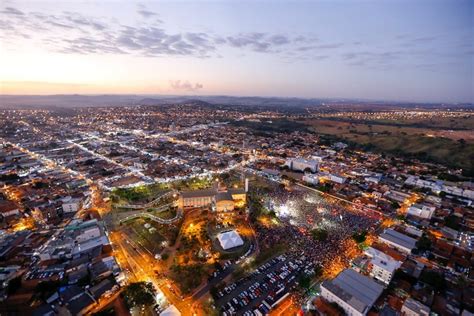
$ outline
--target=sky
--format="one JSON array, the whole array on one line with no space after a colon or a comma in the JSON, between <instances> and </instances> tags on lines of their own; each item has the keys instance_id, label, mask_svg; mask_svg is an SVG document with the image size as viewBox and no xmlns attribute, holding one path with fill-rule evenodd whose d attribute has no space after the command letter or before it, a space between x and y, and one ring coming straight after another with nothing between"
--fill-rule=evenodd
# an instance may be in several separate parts
<instances>
[{"instance_id":1,"label":"sky","mask_svg":"<svg viewBox=\"0 0 474 316\"><path fill-rule=\"evenodd\" d=\"M3 0L0 4L0 94L148 94L270 96L316 98L358 98L378 100L425 102L474 102L474 1L444 0L302 1L157 1L150 2L116 1L19 1Z\"/></svg>"}]
</instances>

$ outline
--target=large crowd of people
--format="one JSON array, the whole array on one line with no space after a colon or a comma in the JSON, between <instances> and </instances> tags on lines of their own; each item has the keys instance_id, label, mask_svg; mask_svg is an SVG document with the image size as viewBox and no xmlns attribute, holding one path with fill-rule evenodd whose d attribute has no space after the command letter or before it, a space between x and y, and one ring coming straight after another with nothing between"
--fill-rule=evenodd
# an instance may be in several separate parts
<instances>
[{"instance_id":1,"label":"large crowd of people","mask_svg":"<svg viewBox=\"0 0 474 316\"><path fill-rule=\"evenodd\" d=\"M257 229L257 237L261 249L270 248L274 245L283 242L289 244L289 253L304 253L309 260L324 267L337 259L348 262L349 258L345 258L347 242L354 233L364 231L369 232L376 228L376 219L365 216L363 212L359 212L350 205L346 205L340 201L331 201L315 193L303 189L290 191L281 187L261 195L264 200L264 206L278 218L278 224L270 225L259 225ZM322 239L314 238L313 230L323 230L327 232L326 237Z\"/></svg>"}]
</instances>

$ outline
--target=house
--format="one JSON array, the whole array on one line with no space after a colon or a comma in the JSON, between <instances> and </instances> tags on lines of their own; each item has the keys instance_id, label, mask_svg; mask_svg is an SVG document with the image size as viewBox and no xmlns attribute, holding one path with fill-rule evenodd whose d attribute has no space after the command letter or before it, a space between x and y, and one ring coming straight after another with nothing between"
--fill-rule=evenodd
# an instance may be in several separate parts
<instances>
[{"instance_id":1,"label":"house","mask_svg":"<svg viewBox=\"0 0 474 316\"><path fill-rule=\"evenodd\" d=\"M423 304L411 298L408 298L404 303L401 310L403 316L429 316L430 310L430 308Z\"/></svg>"},{"instance_id":2,"label":"house","mask_svg":"<svg viewBox=\"0 0 474 316\"><path fill-rule=\"evenodd\" d=\"M113 288L115 285L113 282L108 279L103 280L88 290L92 297L97 301L103 294L112 292Z\"/></svg>"},{"instance_id":3,"label":"house","mask_svg":"<svg viewBox=\"0 0 474 316\"><path fill-rule=\"evenodd\" d=\"M7 200L0 200L0 216L4 217L2 218L7 218L13 216L15 216L20 214L20 209L17 205L17 204L11 201Z\"/></svg>"},{"instance_id":4,"label":"house","mask_svg":"<svg viewBox=\"0 0 474 316\"><path fill-rule=\"evenodd\" d=\"M319 177L320 176L309 173L305 173L305 174L302 179L302 180L306 182L314 185L319 183Z\"/></svg>"},{"instance_id":5,"label":"house","mask_svg":"<svg viewBox=\"0 0 474 316\"><path fill-rule=\"evenodd\" d=\"M321 174L320 172L320 177L319 177L321 180L333 182L338 184L342 184L346 182L347 178L344 176L337 174L322 172Z\"/></svg>"},{"instance_id":6,"label":"house","mask_svg":"<svg viewBox=\"0 0 474 316\"><path fill-rule=\"evenodd\" d=\"M416 239L410 237L404 234L398 232L392 229L386 229L383 233L379 235L379 240L383 243L385 243L403 252L410 254L412 250L416 247Z\"/></svg>"},{"instance_id":7,"label":"house","mask_svg":"<svg viewBox=\"0 0 474 316\"><path fill-rule=\"evenodd\" d=\"M74 213L78 211L82 206L82 199L78 198L67 197L63 199L62 208L64 213Z\"/></svg>"},{"instance_id":8,"label":"house","mask_svg":"<svg viewBox=\"0 0 474 316\"><path fill-rule=\"evenodd\" d=\"M84 315L93 307L95 303L91 296L88 293L84 292L83 293L69 301L66 305L68 310L69 310L72 315Z\"/></svg>"},{"instance_id":9,"label":"house","mask_svg":"<svg viewBox=\"0 0 474 316\"><path fill-rule=\"evenodd\" d=\"M384 253L374 248L370 247L364 253L371 258L369 265L370 275L376 279L388 285L393 277L395 271L401 266L401 262L398 261Z\"/></svg>"},{"instance_id":10,"label":"house","mask_svg":"<svg viewBox=\"0 0 474 316\"><path fill-rule=\"evenodd\" d=\"M433 206L428 205L424 204L416 203L408 207L407 214L410 215L425 219L431 219L432 216L436 208Z\"/></svg>"},{"instance_id":11,"label":"house","mask_svg":"<svg viewBox=\"0 0 474 316\"><path fill-rule=\"evenodd\" d=\"M290 158L292 159L288 159L285 163L285 165L289 167L289 169L296 171L301 171L305 172L306 171L310 171L314 173L318 171L319 169L319 161L310 159L296 158Z\"/></svg>"}]
</instances>

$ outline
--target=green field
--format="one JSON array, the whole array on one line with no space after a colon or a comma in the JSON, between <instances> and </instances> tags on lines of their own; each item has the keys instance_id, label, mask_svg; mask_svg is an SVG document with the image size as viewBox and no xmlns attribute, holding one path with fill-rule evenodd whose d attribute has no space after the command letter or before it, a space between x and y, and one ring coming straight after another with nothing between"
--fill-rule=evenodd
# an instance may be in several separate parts
<instances>
[{"instance_id":1,"label":"green field","mask_svg":"<svg viewBox=\"0 0 474 316\"><path fill-rule=\"evenodd\" d=\"M156 254L161 252L164 247L161 243L165 240L170 246L174 244L176 238L178 233L178 228L174 226L169 226L161 225L149 220L145 220L141 218L138 218L123 224L125 229L133 240L142 246L146 248L152 253ZM150 230L144 227L145 223L148 223L157 230L150 232Z\"/></svg>"},{"instance_id":2,"label":"green field","mask_svg":"<svg viewBox=\"0 0 474 316\"><path fill-rule=\"evenodd\" d=\"M153 183L155 184L136 186L138 187L126 188L115 188L112 192L112 201L118 204L122 202L126 204L129 203L146 203L152 201L153 199L169 190L169 184L163 183Z\"/></svg>"},{"instance_id":3,"label":"green field","mask_svg":"<svg viewBox=\"0 0 474 316\"><path fill-rule=\"evenodd\" d=\"M324 119L328 120L361 124L368 125L372 124L373 125L396 126L430 129L440 129L463 130L472 130L474 127L474 115L465 115L467 116L455 117L447 117L425 118L407 118L402 120L392 119L374 119L360 120L352 119L348 117L332 118L329 117Z\"/></svg>"},{"instance_id":4,"label":"green field","mask_svg":"<svg viewBox=\"0 0 474 316\"><path fill-rule=\"evenodd\" d=\"M463 168L463 173L467 176L474 176L474 141L468 138L464 139L462 135L469 136L470 131L459 131L453 134L451 138L436 135L444 135L439 131L432 131L422 128L382 125L362 124L328 120L311 120L304 123L311 125L311 129L318 134L323 135L322 139L329 142L340 140L348 143L354 148L392 154L400 157L413 158L428 162L439 163L451 168ZM439 133L433 135L430 133Z\"/></svg>"}]
</instances>

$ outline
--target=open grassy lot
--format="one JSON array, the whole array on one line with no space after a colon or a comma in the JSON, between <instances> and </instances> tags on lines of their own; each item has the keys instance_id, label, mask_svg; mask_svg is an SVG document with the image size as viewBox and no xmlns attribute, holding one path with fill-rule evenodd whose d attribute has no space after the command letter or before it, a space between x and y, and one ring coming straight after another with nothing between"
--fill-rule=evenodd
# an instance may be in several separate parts
<instances>
[{"instance_id":1,"label":"open grassy lot","mask_svg":"<svg viewBox=\"0 0 474 316\"><path fill-rule=\"evenodd\" d=\"M451 117L407 118L399 119L399 117L395 117L392 119L376 119L358 120L347 117L335 118L328 118L329 120L336 121L357 123L378 125L393 126L410 127L428 129L437 129L460 130L474 130L474 115L466 115L465 116L455 117Z\"/></svg>"},{"instance_id":2,"label":"open grassy lot","mask_svg":"<svg viewBox=\"0 0 474 316\"><path fill-rule=\"evenodd\" d=\"M474 143L474 135L473 130L443 130L417 127L413 126L391 125L387 125L371 123L358 123L324 119L316 120L305 121L305 123L310 125L312 130L322 134L328 134L342 136L351 140L355 138L366 140L371 136L375 136L380 133L384 136L397 136L412 135L432 137L442 137L454 140L464 139L465 141ZM367 136L365 138L361 136Z\"/></svg>"},{"instance_id":3,"label":"open grassy lot","mask_svg":"<svg viewBox=\"0 0 474 316\"><path fill-rule=\"evenodd\" d=\"M162 242L166 242L167 245L173 245L177 236L178 232L178 228L173 225L161 225L152 221L138 218L123 224L125 229L130 237L136 242L142 246L146 248L152 253L156 254L161 252L165 247ZM150 229L146 228L143 226L147 223L151 225Z\"/></svg>"},{"instance_id":4,"label":"open grassy lot","mask_svg":"<svg viewBox=\"0 0 474 316\"><path fill-rule=\"evenodd\" d=\"M413 157L422 160L435 162L443 164L453 168L462 168L467 176L474 174L474 139L471 131L455 131L463 134L464 138L452 138L442 137L442 131L438 130L429 130L422 128L382 125L364 124L327 120L312 120L304 122L310 125L312 130L319 134L331 135L338 139L340 139L367 150L373 150L395 154L400 156Z\"/></svg>"},{"instance_id":5,"label":"open grassy lot","mask_svg":"<svg viewBox=\"0 0 474 316\"><path fill-rule=\"evenodd\" d=\"M275 133L290 133L294 131L305 131L309 128L305 124L297 121L284 119L274 119L276 120L258 121L249 121L245 120L239 121L233 121L230 123L234 126L241 127L246 127L253 130L254 135L269 136Z\"/></svg>"},{"instance_id":6,"label":"open grassy lot","mask_svg":"<svg viewBox=\"0 0 474 316\"><path fill-rule=\"evenodd\" d=\"M130 188L117 188L112 191L112 200L118 204L121 204L116 202L131 203L147 203L151 201L160 195L165 193L165 192L169 191L169 185L165 183L153 183L155 184L143 185L139 186Z\"/></svg>"}]
</instances>

